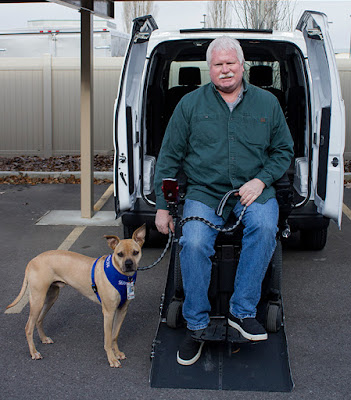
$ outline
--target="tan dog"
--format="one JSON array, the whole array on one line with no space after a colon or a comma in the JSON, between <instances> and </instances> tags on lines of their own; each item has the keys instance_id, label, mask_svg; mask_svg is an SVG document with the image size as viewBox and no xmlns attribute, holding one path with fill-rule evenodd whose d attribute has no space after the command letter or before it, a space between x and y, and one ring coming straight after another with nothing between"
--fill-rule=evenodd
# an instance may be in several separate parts
<instances>
[{"instance_id":1,"label":"tan dog","mask_svg":"<svg viewBox=\"0 0 351 400\"><path fill-rule=\"evenodd\" d=\"M42 253L30 261L27 266L21 291L15 300L7 308L6 313L13 313L20 312L28 301L28 296L24 295L29 292L30 313L25 329L28 344L32 359L41 359L42 357L35 347L33 340L33 332L36 325L42 343L53 343L52 339L45 334L43 328L43 319L58 297L60 288L69 285L76 289L85 296L95 302L100 303L92 288L91 272L95 259L84 255L68 251L55 250ZM110 366L115 367L121 367L119 360L126 358L124 353L119 350L117 341L121 325L125 317L130 300L126 301L121 308L117 308L121 301L121 295L112 285L108 279L104 269L104 263L106 255L97 260L94 277L98 293L101 298L102 310L104 318L104 346ZM135 231L131 239L120 240L117 236L105 236L109 246L113 251L111 268L114 268L124 276L133 276L136 272L141 255L141 248L144 243L146 230L144 225Z\"/></svg>"}]
</instances>

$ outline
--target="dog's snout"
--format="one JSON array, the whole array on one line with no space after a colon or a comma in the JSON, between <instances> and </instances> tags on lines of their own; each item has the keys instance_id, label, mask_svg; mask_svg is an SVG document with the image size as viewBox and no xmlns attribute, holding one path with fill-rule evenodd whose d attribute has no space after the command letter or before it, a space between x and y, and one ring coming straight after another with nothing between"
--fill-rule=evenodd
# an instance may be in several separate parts
<instances>
[{"instance_id":1,"label":"dog's snout","mask_svg":"<svg viewBox=\"0 0 351 400\"><path fill-rule=\"evenodd\" d=\"M133 271L134 265L134 263L132 259L126 259L124 263L125 269L127 271Z\"/></svg>"}]
</instances>

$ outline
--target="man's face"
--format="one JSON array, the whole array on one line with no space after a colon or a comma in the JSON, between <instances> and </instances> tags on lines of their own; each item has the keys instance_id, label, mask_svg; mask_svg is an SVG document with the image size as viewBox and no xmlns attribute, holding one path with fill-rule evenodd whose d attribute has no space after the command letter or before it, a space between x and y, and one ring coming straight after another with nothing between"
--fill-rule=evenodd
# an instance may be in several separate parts
<instances>
[{"instance_id":1,"label":"man's face","mask_svg":"<svg viewBox=\"0 0 351 400\"><path fill-rule=\"evenodd\" d=\"M243 75L244 69L243 65L239 62L236 50L213 50L212 55L210 67L210 77L212 81L218 90L226 93L230 93L234 92L237 88L241 86Z\"/></svg>"}]
</instances>

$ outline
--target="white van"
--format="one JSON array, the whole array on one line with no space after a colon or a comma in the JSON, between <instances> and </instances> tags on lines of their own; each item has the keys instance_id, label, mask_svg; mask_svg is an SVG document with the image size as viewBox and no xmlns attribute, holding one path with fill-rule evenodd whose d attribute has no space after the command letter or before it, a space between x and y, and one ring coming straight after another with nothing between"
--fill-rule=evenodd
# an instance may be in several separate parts
<instances>
[{"instance_id":1,"label":"white van","mask_svg":"<svg viewBox=\"0 0 351 400\"><path fill-rule=\"evenodd\" d=\"M329 221L334 220L340 228L341 223L343 196L343 156L345 136L345 112L334 54L328 31L327 16L319 12L305 11L293 32L278 32L266 30L210 29L192 29L173 32L159 32L151 15L135 19L131 40L127 51L114 110L114 134L115 153L114 180L116 217L122 217L125 236L129 237L134 228L145 222L149 228L154 228L155 200L153 189L154 168L168 121L176 104L184 94L210 81L205 55L209 42L221 35L230 35L239 40L243 49L245 58L245 79L251 83L270 91L277 96L286 117L294 142L295 156L288 173L294 195L293 210L288 219L291 231L300 231L301 241L305 248L321 249L325 246Z\"/></svg>"}]
</instances>

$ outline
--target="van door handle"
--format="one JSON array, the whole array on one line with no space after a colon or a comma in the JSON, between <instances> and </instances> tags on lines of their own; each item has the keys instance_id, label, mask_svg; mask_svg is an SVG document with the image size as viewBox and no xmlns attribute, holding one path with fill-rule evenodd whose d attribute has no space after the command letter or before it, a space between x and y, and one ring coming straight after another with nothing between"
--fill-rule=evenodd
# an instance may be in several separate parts
<instances>
[{"instance_id":1,"label":"van door handle","mask_svg":"<svg viewBox=\"0 0 351 400\"><path fill-rule=\"evenodd\" d=\"M333 167L337 167L339 165L339 161L337 157L334 157L331 163L333 166Z\"/></svg>"},{"instance_id":2,"label":"van door handle","mask_svg":"<svg viewBox=\"0 0 351 400\"><path fill-rule=\"evenodd\" d=\"M119 157L119 162L124 163L126 162L127 158L124 154L123 152Z\"/></svg>"}]
</instances>

